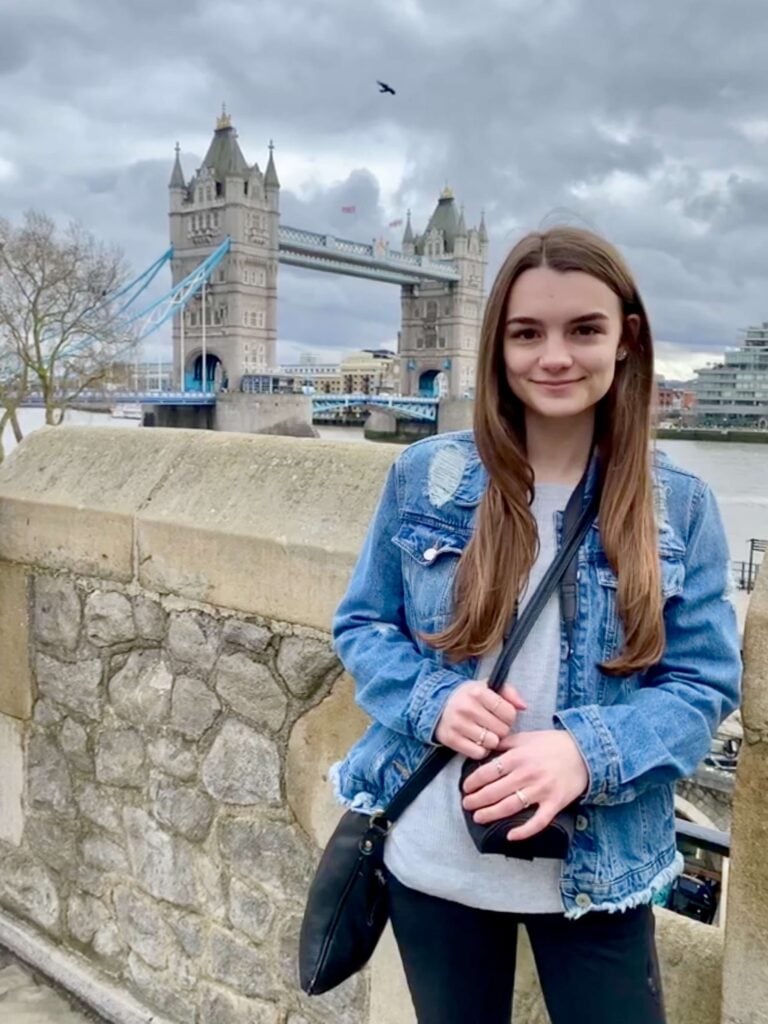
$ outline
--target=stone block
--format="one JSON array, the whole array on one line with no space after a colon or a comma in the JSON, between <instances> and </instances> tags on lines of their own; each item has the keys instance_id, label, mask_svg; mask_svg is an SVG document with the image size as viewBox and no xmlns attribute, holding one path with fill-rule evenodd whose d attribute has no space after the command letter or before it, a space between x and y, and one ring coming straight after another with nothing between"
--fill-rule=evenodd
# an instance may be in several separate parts
<instances>
[{"instance_id":1,"label":"stone block","mask_svg":"<svg viewBox=\"0 0 768 1024\"><path fill-rule=\"evenodd\" d=\"M78 722L71 718L66 718L62 724L58 734L59 744L67 760L71 766L81 771L93 771L93 759L89 749L88 734L84 727Z\"/></svg>"},{"instance_id":2,"label":"stone block","mask_svg":"<svg viewBox=\"0 0 768 1024\"><path fill-rule=\"evenodd\" d=\"M97 931L110 920L110 914L107 908L101 901L88 895L76 894L71 895L67 903L66 921L69 932L77 941L86 944L90 943Z\"/></svg>"},{"instance_id":3,"label":"stone block","mask_svg":"<svg viewBox=\"0 0 768 1024\"><path fill-rule=\"evenodd\" d=\"M257 943L263 941L269 933L274 916L274 907L266 893L254 886L246 886L235 877L230 881L228 918L231 924Z\"/></svg>"},{"instance_id":4,"label":"stone block","mask_svg":"<svg viewBox=\"0 0 768 1024\"><path fill-rule=\"evenodd\" d=\"M312 695L325 681L329 676L339 675L342 669L338 658L330 646L330 639L323 641L311 637L289 636L281 640L277 658L277 669L291 693L298 698L306 698Z\"/></svg>"},{"instance_id":5,"label":"stone block","mask_svg":"<svg viewBox=\"0 0 768 1024\"><path fill-rule=\"evenodd\" d=\"M98 738L95 761L96 777L99 782L110 785L130 787L140 787L144 781L145 749L141 734L134 728L120 728L104 730Z\"/></svg>"},{"instance_id":6,"label":"stone block","mask_svg":"<svg viewBox=\"0 0 768 1024\"><path fill-rule=\"evenodd\" d=\"M30 807L53 811L63 814L72 814L74 810L72 787L69 767L63 754L53 739L42 732L31 736L28 746L27 757L27 795Z\"/></svg>"},{"instance_id":7,"label":"stone block","mask_svg":"<svg viewBox=\"0 0 768 1024\"><path fill-rule=\"evenodd\" d=\"M189 739L198 740L215 722L221 709L220 701L202 681L193 677L181 675L175 679L172 696L170 724L173 728Z\"/></svg>"},{"instance_id":8,"label":"stone block","mask_svg":"<svg viewBox=\"0 0 768 1024\"><path fill-rule=\"evenodd\" d=\"M95 932L92 941L92 947L95 953L113 967L122 966L121 961L126 948L120 937L119 931L114 921L108 921Z\"/></svg>"},{"instance_id":9,"label":"stone block","mask_svg":"<svg viewBox=\"0 0 768 1024\"><path fill-rule=\"evenodd\" d=\"M13 851L5 855L0 854L0 905L4 906L47 931L55 933L58 929L60 913L60 901L53 875L29 856L20 852Z\"/></svg>"},{"instance_id":10,"label":"stone block","mask_svg":"<svg viewBox=\"0 0 768 1024\"><path fill-rule=\"evenodd\" d=\"M135 808L124 808L123 817L133 875L145 891L155 897L177 905L193 908L199 904L198 887L195 870L194 848L186 841L165 831L143 810Z\"/></svg>"},{"instance_id":11,"label":"stone block","mask_svg":"<svg viewBox=\"0 0 768 1024\"><path fill-rule=\"evenodd\" d=\"M209 973L212 978L225 984L246 996L256 996L267 997L275 992L275 984L268 954L239 939L229 932L214 926L211 931L209 946Z\"/></svg>"},{"instance_id":12,"label":"stone block","mask_svg":"<svg viewBox=\"0 0 768 1024\"><path fill-rule=\"evenodd\" d=\"M152 765L182 780L192 780L197 776L199 757L195 748L174 737L160 737L148 744L147 752Z\"/></svg>"},{"instance_id":13,"label":"stone block","mask_svg":"<svg viewBox=\"0 0 768 1024\"><path fill-rule=\"evenodd\" d=\"M213 678L215 688L219 696L236 712L258 728L273 732L278 731L285 720L287 705L287 698L266 665L252 660L244 652L222 656L217 663Z\"/></svg>"},{"instance_id":14,"label":"stone block","mask_svg":"<svg viewBox=\"0 0 768 1024\"><path fill-rule=\"evenodd\" d=\"M286 762L286 792L288 801L302 827L322 848L329 839L343 811L335 798L327 777L328 768L334 762L342 758L367 727L369 719L357 706L354 699L354 683L348 675L343 675L335 684L327 697L298 720L291 731Z\"/></svg>"},{"instance_id":15,"label":"stone block","mask_svg":"<svg viewBox=\"0 0 768 1024\"><path fill-rule=\"evenodd\" d=\"M111 837L97 835L91 835L84 839L81 846L82 861L86 866L96 868L104 872L126 873L129 869L129 862L123 847Z\"/></svg>"},{"instance_id":16,"label":"stone block","mask_svg":"<svg viewBox=\"0 0 768 1024\"><path fill-rule=\"evenodd\" d=\"M140 595L134 599L134 619L139 636L145 640L161 641L165 636L168 616L160 603L145 595Z\"/></svg>"},{"instance_id":17,"label":"stone block","mask_svg":"<svg viewBox=\"0 0 768 1024\"><path fill-rule=\"evenodd\" d=\"M84 819L108 831L117 832L122 830L121 809L121 801L118 796L120 790L113 790L87 782L78 787L75 797L80 814Z\"/></svg>"},{"instance_id":18,"label":"stone block","mask_svg":"<svg viewBox=\"0 0 768 1024\"><path fill-rule=\"evenodd\" d=\"M149 790L152 813L159 822L189 839L196 842L202 841L208 834L215 810L213 802L206 794L195 788L180 785L177 781L170 778L151 778Z\"/></svg>"},{"instance_id":19,"label":"stone block","mask_svg":"<svg viewBox=\"0 0 768 1024\"><path fill-rule=\"evenodd\" d=\"M109 699L119 716L137 726L154 730L163 725L168 718L170 712L173 677L165 660L157 650L134 650L130 654L125 664L110 680L108 686Z\"/></svg>"},{"instance_id":20,"label":"stone block","mask_svg":"<svg viewBox=\"0 0 768 1024\"><path fill-rule=\"evenodd\" d=\"M212 617L194 612L184 612L171 614L167 637L167 648L173 659L180 669L188 674L206 678L213 666L217 656L220 639L220 626Z\"/></svg>"},{"instance_id":21,"label":"stone block","mask_svg":"<svg viewBox=\"0 0 768 1024\"><path fill-rule=\"evenodd\" d=\"M312 875L313 861L306 841L294 826L274 821L249 821L234 817L219 818L217 833L221 856L235 874L248 884L255 882L277 898L304 901Z\"/></svg>"},{"instance_id":22,"label":"stone block","mask_svg":"<svg viewBox=\"0 0 768 1024\"><path fill-rule=\"evenodd\" d=\"M254 623L247 622L240 619L228 619L224 624L222 632L222 640L226 644L242 648L252 653L261 654L266 650L272 638L272 634L267 627Z\"/></svg>"},{"instance_id":23,"label":"stone block","mask_svg":"<svg viewBox=\"0 0 768 1024\"><path fill-rule=\"evenodd\" d=\"M165 908L165 917L168 924L183 952L191 958L197 958L201 956L206 946L209 924L208 919L201 915L169 908Z\"/></svg>"},{"instance_id":24,"label":"stone block","mask_svg":"<svg viewBox=\"0 0 768 1024\"><path fill-rule=\"evenodd\" d=\"M51 702L39 696L35 703L33 711L32 720L34 724L44 729L61 722L65 716L64 711Z\"/></svg>"},{"instance_id":25,"label":"stone block","mask_svg":"<svg viewBox=\"0 0 768 1024\"><path fill-rule=\"evenodd\" d=\"M206 790L216 799L225 803L246 805L262 803L276 805L280 804L280 762L278 750L273 742L241 723L233 720L226 720L223 725L203 763L202 778Z\"/></svg>"},{"instance_id":26,"label":"stone block","mask_svg":"<svg viewBox=\"0 0 768 1024\"><path fill-rule=\"evenodd\" d=\"M56 649L73 652L77 649L82 621L82 613L80 596L72 578L66 577L37 576L34 582L34 631L36 641Z\"/></svg>"},{"instance_id":27,"label":"stone block","mask_svg":"<svg viewBox=\"0 0 768 1024\"><path fill-rule=\"evenodd\" d=\"M113 899L119 930L123 941L148 964L155 969L162 969L168 965L173 939L171 932L155 902L144 895L126 886L119 886L114 893Z\"/></svg>"},{"instance_id":28,"label":"stone block","mask_svg":"<svg viewBox=\"0 0 768 1024\"><path fill-rule=\"evenodd\" d=\"M128 960L128 970L131 979L149 1003L175 1021L185 1024L196 1021L196 1007L193 1001L194 983L188 972L170 971L156 971L148 965L136 953L130 953Z\"/></svg>"},{"instance_id":29,"label":"stone block","mask_svg":"<svg viewBox=\"0 0 768 1024\"><path fill-rule=\"evenodd\" d=\"M105 647L125 643L136 638L136 628L133 617L133 610L129 599L121 593L114 591L95 591L88 596L85 606L85 625L87 638L94 646Z\"/></svg>"},{"instance_id":30,"label":"stone block","mask_svg":"<svg viewBox=\"0 0 768 1024\"><path fill-rule=\"evenodd\" d=\"M20 845L24 828L24 813L23 800L25 767L24 748L25 727L18 719L0 714L0 840L15 846Z\"/></svg>"},{"instance_id":31,"label":"stone block","mask_svg":"<svg viewBox=\"0 0 768 1024\"><path fill-rule=\"evenodd\" d=\"M63 880L76 878L78 867L77 822L74 817L68 820L62 820L58 815L33 813L28 816L25 826L24 841L25 845L40 861L57 871Z\"/></svg>"},{"instance_id":32,"label":"stone block","mask_svg":"<svg viewBox=\"0 0 768 1024\"><path fill-rule=\"evenodd\" d=\"M23 567L0 562L0 713L18 719L28 719L32 712L34 690L29 658L28 585L26 573Z\"/></svg>"},{"instance_id":33,"label":"stone block","mask_svg":"<svg viewBox=\"0 0 768 1024\"><path fill-rule=\"evenodd\" d=\"M278 1007L262 1000L245 998L219 986L207 983L200 986L199 1024L278 1024L279 1018Z\"/></svg>"},{"instance_id":34,"label":"stone block","mask_svg":"<svg viewBox=\"0 0 768 1024\"><path fill-rule=\"evenodd\" d=\"M103 705L102 668L101 660L95 659L85 659L75 663L65 663L41 653L36 658L36 673L38 687L41 695L69 710L80 714L94 721L101 718Z\"/></svg>"}]
</instances>

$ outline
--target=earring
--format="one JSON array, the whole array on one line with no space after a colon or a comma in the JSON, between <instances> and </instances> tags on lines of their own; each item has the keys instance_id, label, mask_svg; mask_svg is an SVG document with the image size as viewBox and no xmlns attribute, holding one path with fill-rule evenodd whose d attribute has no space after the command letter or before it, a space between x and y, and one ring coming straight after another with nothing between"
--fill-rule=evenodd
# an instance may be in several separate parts
<instances>
[{"instance_id":1,"label":"earring","mask_svg":"<svg viewBox=\"0 0 768 1024\"><path fill-rule=\"evenodd\" d=\"M623 350L618 353L617 352L616 360L619 361L623 361L627 356L627 350Z\"/></svg>"}]
</instances>

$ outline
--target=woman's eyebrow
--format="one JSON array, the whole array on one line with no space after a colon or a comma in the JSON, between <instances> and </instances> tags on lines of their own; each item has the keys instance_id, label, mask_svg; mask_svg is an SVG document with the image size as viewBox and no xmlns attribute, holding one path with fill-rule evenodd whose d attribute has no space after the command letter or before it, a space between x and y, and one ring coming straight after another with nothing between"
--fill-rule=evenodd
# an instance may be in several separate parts
<instances>
[{"instance_id":1,"label":"woman's eyebrow","mask_svg":"<svg viewBox=\"0 0 768 1024\"><path fill-rule=\"evenodd\" d=\"M566 322L570 324L574 324L598 320L606 321L610 319L608 315L600 311L596 311L575 317ZM507 325L514 324L539 325L543 322L536 318L523 316L516 316L510 318L506 321Z\"/></svg>"}]
</instances>

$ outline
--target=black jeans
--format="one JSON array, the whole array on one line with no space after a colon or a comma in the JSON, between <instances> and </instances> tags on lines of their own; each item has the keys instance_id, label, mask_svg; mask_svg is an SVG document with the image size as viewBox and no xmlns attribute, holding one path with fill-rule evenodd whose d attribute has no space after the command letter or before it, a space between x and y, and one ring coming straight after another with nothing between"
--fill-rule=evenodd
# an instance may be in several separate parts
<instances>
[{"instance_id":1,"label":"black jeans","mask_svg":"<svg viewBox=\"0 0 768 1024\"><path fill-rule=\"evenodd\" d=\"M518 925L522 923L528 932L546 1005L553 1024L664 1024L665 1018L654 936L654 921L651 906L643 905L621 913L591 912L573 921L559 914L513 914L480 910L417 892L402 885L389 873L391 920L419 1024L509 1024L511 1018Z\"/></svg>"}]
</instances>

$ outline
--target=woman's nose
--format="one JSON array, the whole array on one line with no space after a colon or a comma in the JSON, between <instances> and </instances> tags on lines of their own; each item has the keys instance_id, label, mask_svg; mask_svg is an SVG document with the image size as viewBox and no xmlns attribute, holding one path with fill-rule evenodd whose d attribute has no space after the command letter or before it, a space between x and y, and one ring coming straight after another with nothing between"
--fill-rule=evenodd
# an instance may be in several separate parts
<instances>
[{"instance_id":1,"label":"woman's nose","mask_svg":"<svg viewBox=\"0 0 768 1024\"><path fill-rule=\"evenodd\" d=\"M569 366L573 361L564 338L560 335L550 335L547 338L540 354L539 362L542 367L548 369L552 369Z\"/></svg>"}]
</instances>

